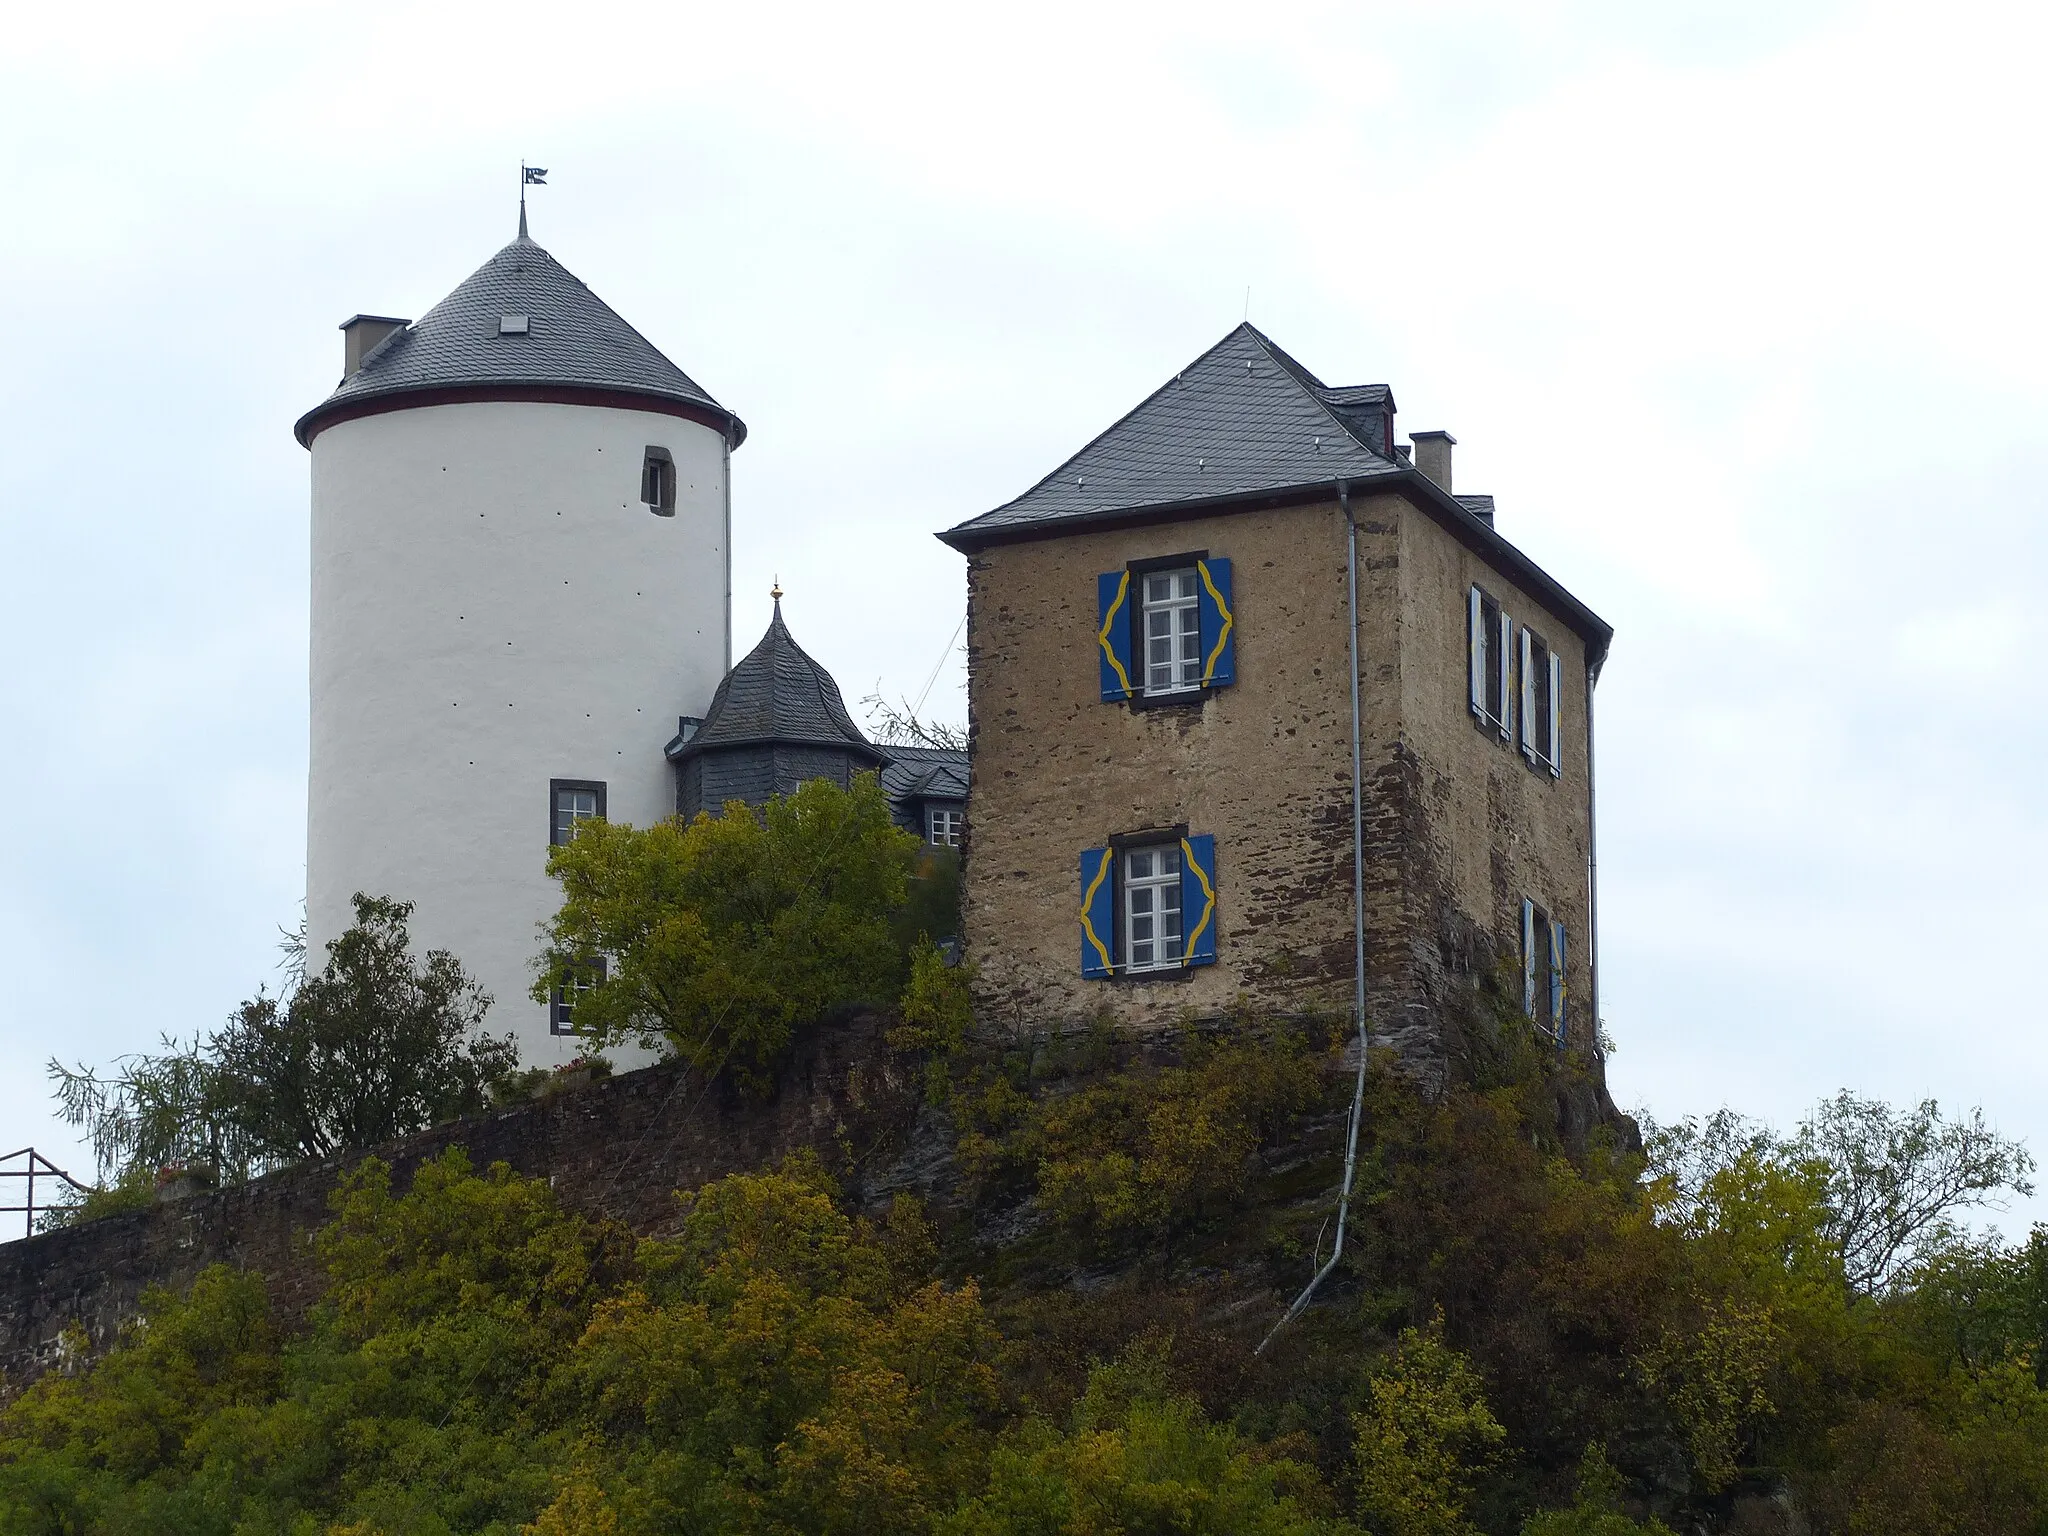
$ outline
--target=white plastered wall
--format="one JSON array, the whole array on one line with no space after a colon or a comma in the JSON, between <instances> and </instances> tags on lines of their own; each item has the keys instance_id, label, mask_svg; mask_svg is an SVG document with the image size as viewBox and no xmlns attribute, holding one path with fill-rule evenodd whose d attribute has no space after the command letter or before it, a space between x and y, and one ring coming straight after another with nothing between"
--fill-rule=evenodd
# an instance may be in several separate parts
<instances>
[{"instance_id":1,"label":"white plastered wall","mask_svg":"<svg viewBox=\"0 0 2048 1536\"><path fill-rule=\"evenodd\" d=\"M559 906L559 889L545 873L553 778L605 781L610 819L644 826L673 812L673 777L662 753L682 714L702 715L726 665L729 591L724 441L714 429L667 414L564 404L491 402L409 408L345 421L323 430L312 442L310 753L307 914L311 964L350 921L355 891L413 901L415 949L449 948L492 996L491 1031L515 1030L526 1064L554 1064L578 1054L578 1040L551 1034L546 1008L529 997L540 924ZM657 517L638 499L646 447L666 447L676 464L676 515Z\"/></svg>"}]
</instances>

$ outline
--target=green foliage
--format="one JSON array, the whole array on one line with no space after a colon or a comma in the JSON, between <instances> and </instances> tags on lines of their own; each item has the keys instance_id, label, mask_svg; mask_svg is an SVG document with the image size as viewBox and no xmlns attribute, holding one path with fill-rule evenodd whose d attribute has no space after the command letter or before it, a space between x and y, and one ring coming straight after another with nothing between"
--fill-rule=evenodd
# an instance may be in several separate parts
<instances>
[{"instance_id":1,"label":"green foliage","mask_svg":"<svg viewBox=\"0 0 2048 1536\"><path fill-rule=\"evenodd\" d=\"M1027 1181L1041 1210L1098 1253L1130 1246L1172 1248L1177 1241L1231 1209L1246 1194L1255 1157L1328 1096L1325 1058L1301 1028L1244 1022L1241 1031L1184 1030L1170 1043L1174 1059L1164 1064L1141 1053L1108 1070L1094 1071L1070 1091L1033 1098L1018 1086L1014 1066L969 1081L955 1105L965 1127L960 1151L971 1175L987 1180L1009 1174ZM1083 1044L1098 1060L1122 1054L1119 1042L1101 1034Z\"/></svg>"},{"instance_id":2,"label":"green foliage","mask_svg":"<svg viewBox=\"0 0 2048 1536\"><path fill-rule=\"evenodd\" d=\"M1353 1415L1360 1511L1374 1530L1389 1536L1465 1536L1476 1529L1466 1517L1474 1480L1496 1460L1507 1435L1488 1407L1480 1378L1468 1359L1445 1344L1440 1314L1424 1329L1405 1329L1391 1354L1375 1365L1367 1382L1365 1405Z\"/></svg>"},{"instance_id":3,"label":"green foliage","mask_svg":"<svg viewBox=\"0 0 2048 1536\"><path fill-rule=\"evenodd\" d=\"M721 814L638 829L596 821L582 823L574 840L550 849L548 869L563 885L564 903L551 923L533 996L545 1002L555 987L585 983L575 996L576 1023L599 1045L626 1039L663 1044L705 1071L730 1065L742 1079L764 1087L798 1032L850 1006L891 1003L903 979L903 955L889 920L904 904L920 844L894 825L876 777L862 774L848 791L816 779L754 812L736 801ZM598 956L606 961L601 979L592 974Z\"/></svg>"},{"instance_id":4,"label":"green foliage","mask_svg":"<svg viewBox=\"0 0 2048 1536\"><path fill-rule=\"evenodd\" d=\"M304 1338L288 1346L271 1324L260 1279L221 1266L206 1271L183 1299L153 1292L127 1341L85 1374L47 1376L0 1413L0 1533L87 1531L544 1531L924 1532L982 1479L998 1416L997 1342L974 1289L933 1281L931 1232L910 1202L873 1225L845 1215L833 1184L808 1160L706 1186L691 1200L679 1238L635 1241L619 1227L559 1211L546 1184L495 1167L480 1177L457 1151L424 1165L403 1195L374 1159L344 1181L317 1245L328 1283Z\"/></svg>"},{"instance_id":5,"label":"green foliage","mask_svg":"<svg viewBox=\"0 0 2048 1536\"><path fill-rule=\"evenodd\" d=\"M36 1218L36 1231L50 1231L105 1217L147 1209L155 1202L157 1178L149 1169L137 1168L125 1171L112 1180L82 1193L66 1190L69 1197L39 1211Z\"/></svg>"},{"instance_id":6,"label":"green foliage","mask_svg":"<svg viewBox=\"0 0 2048 1536\"><path fill-rule=\"evenodd\" d=\"M889 1033L889 1043L897 1049L928 1054L927 1097L933 1104L943 1104L950 1095L949 1070L951 1058L961 1048L972 1021L972 986L975 972L971 964L950 964L931 938L921 936L910 955L910 975L899 1004L900 1024Z\"/></svg>"},{"instance_id":7,"label":"green foliage","mask_svg":"<svg viewBox=\"0 0 2048 1536\"><path fill-rule=\"evenodd\" d=\"M1846 1188L1908 1188L1838 1166L1823 1139L1776 1136L1733 1117L1653 1134L1647 1159L1611 1136L1566 1133L1581 1084L1567 1063L1479 1029L1455 1080L1428 1094L1385 1061L1371 1061L1345 1259L1311 1308L1260 1357L1251 1351L1326 1248L1350 1085L1315 1029L1249 1017L1132 1040L1098 1029L992 1050L967 1030L966 977L926 945L911 958L897 1043L951 1065L938 1085L954 1125L963 1192L932 1221L909 1199L859 1216L812 1160L717 1181L689 1195L660 1239L560 1211L546 1185L450 1157L424 1166L402 1192L375 1162L348 1177L315 1244L326 1288L294 1338L280 1337L251 1278L212 1270L184 1297L151 1296L142 1322L94 1368L50 1375L0 1413L0 1532L443 1533L993 1533L1310 1532L1666 1536L1672 1531L2042 1533L2048 1504L2048 1231L2018 1245L1963 1234L1944 1211L1918 1228L1881 1285L1854 1282Z\"/></svg>"},{"instance_id":8,"label":"green foliage","mask_svg":"<svg viewBox=\"0 0 2048 1536\"><path fill-rule=\"evenodd\" d=\"M1041 1417L1027 1420L1003 1440L992 1456L988 1490L939 1526L945 1536L1084 1536L1120 1532L1162 1536L1341 1536L1357 1528L1329 1514L1332 1502L1314 1467L1245 1443L1231 1429L1210 1423L1197 1402L1165 1395L1151 1383L1134 1393L1115 1367L1095 1371L1069 1431L1063 1433Z\"/></svg>"},{"instance_id":9,"label":"green foliage","mask_svg":"<svg viewBox=\"0 0 2048 1536\"><path fill-rule=\"evenodd\" d=\"M490 1000L473 985L453 955L437 949L416 962L409 948L410 904L357 894L355 923L330 945L327 963L281 999L262 993L242 1004L221 1031L183 1046L166 1037L161 1054L123 1057L110 1077L49 1062L64 1119L87 1129L103 1176L130 1185L170 1167L202 1167L230 1181L294 1161L377 1144L486 1108L491 1085L513 1071L518 1057L510 1035L496 1040L481 1031Z\"/></svg>"},{"instance_id":10,"label":"green foliage","mask_svg":"<svg viewBox=\"0 0 2048 1536\"><path fill-rule=\"evenodd\" d=\"M1642 1523L1630 1519L1622 1509L1623 1480L1598 1445L1589 1445L1580 1463L1577 1498L1572 1508L1534 1516L1522 1527L1522 1536L1674 1536L1669 1527L1654 1518Z\"/></svg>"}]
</instances>

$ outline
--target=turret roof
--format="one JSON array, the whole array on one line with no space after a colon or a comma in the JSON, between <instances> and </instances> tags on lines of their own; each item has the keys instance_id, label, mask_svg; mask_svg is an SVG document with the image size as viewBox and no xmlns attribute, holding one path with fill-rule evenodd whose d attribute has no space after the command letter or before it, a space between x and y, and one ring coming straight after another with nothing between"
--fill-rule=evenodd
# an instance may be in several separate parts
<instances>
[{"instance_id":1,"label":"turret roof","mask_svg":"<svg viewBox=\"0 0 2048 1536\"><path fill-rule=\"evenodd\" d=\"M797 644L784 623L778 599L770 625L760 642L722 679L702 724L688 740L674 744L669 755L678 761L714 747L769 744L816 745L849 748L880 766L888 759L853 723L832 675Z\"/></svg>"},{"instance_id":2,"label":"turret roof","mask_svg":"<svg viewBox=\"0 0 2048 1536\"><path fill-rule=\"evenodd\" d=\"M325 424L354 415L463 398L560 399L630 396L728 432L735 447L745 437L744 425L523 231L415 323L394 332L369 352L361 367L296 424L296 436L305 445ZM500 323L508 317L525 317L524 333Z\"/></svg>"}]
</instances>

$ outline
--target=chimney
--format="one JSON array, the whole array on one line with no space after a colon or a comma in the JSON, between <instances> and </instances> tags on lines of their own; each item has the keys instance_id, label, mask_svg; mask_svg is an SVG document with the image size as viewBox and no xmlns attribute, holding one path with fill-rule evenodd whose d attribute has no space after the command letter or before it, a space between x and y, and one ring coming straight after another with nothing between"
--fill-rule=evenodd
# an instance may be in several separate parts
<instances>
[{"instance_id":1,"label":"chimney","mask_svg":"<svg viewBox=\"0 0 2048 1536\"><path fill-rule=\"evenodd\" d=\"M1411 433L1416 467L1428 478L1448 494L1453 492L1452 451L1457 439L1446 431L1420 431Z\"/></svg>"},{"instance_id":2,"label":"chimney","mask_svg":"<svg viewBox=\"0 0 2048 1536\"><path fill-rule=\"evenodd\" d=\"M408 319L358 314L343 322L339 327L344 335L345 362L343 379L351 378L359 371L366 356L393 332L404 328L411 323Z\"/></svg>"}]
</instances>

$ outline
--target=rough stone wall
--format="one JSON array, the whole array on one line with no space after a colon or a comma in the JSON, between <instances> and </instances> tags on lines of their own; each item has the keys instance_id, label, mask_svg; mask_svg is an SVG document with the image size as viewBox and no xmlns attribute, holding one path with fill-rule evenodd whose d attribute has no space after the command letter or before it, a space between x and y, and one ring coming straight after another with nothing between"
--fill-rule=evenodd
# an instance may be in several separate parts
<instances>
[{"instance_id":1,"label":"rough stone wall","mask_svg":"<svg viewBox=\"0 0 2048 1536\"><path fill-rule=\"evenodd\" d=\"M1350 1006L1352 910L1344 519L1326 502L997 546L970 560L969 657L973 770L964 894L969 953L979 965L983 1022L1040 1028L1107 1009L1139 1026L1220 1013L1238 999L1287 1011ZM1574 636L1405 497L1357 497L1368 1018L1374 1034L1428 1078L1444 1069L1447 1014L1472 976L1519 952L1521 896L1547 903L1578 937L1585 933L1586 796L1582 649ZM1217 836L1218 964L1160 980L1083 981L1079 975L1078 855L1118 834L1178 824ZM1233 560L1237 682L1196 705L1139 710L1099 700L1095 576L1133 561L1203 550ZM1467 704L1465 590L1477 578L1558 647L1565 669L1563 780L1529 769L1516 751L1477 731ZM1586 997L1586 945L1569 946L1571 996Z\"/></svg>"},{"instance_id":2,"label":"rough stone wall","mask_svg":"<svg viewBox=\"0 0 2048 1536\"><path fill-rule=\"evenodd\" d=\"M791 1151L812 1147L856 1183L874 1156L886 1154L916 1114L920 1085L915 1066L884 1047L876 1019L859 1018L830 1027L784 1074L771 1098L754 1098L721 1081L707 1091L678 1065L650 1067L483 1117L443 1126L377 1149L402 1184L422 1161L461 1145L479 1170L501 1160L520 1173L548 1178L564 1206L615 1218L644 1234L670 1230L680 1213L674 1192L732 1172L770 1165ZM310 1234L329 1218L328 1200L339 1176L365 1153L288 1168L239 1188L187 1198L0 1245L0 1395L12 1394L50 1367L67 1363L61 1336L73 1323L82 1326L95 1351L115 1338L149 1286L183 1287L208 1265L220 1262L264 1272L278 1313L290 1322L318 1295L321 1278L310 1251Z\"/></svg>"},{"instance_id":3,"label":"rough stone wall","mask_svg":"<svg viewBox=\"0 0 2048 1536\"><path fill-rule=\"evenodd\" d=\"M1526 896L1567 925L1567 1035L1575 1049L1592 1051L1588 854L1591 822L1585 646L1569 627L1425 514L1404 504L1399 523L1402 739L1413 760L1418 809L1412 826L1411 871L1419 908L1411 915L1418 995L1434 1008L1446 998L1455 973L1501 958L1520 959L1520 904ZM1481 726L1469 709L1466 596L1475 582L1497 599L1519 628L1524 623L1553 647L1561 669L1561 777L1528 764L1518 745Z\"/></svg>"},{"instance_id":4,"label":"rough stone wall","mask_svg":"<svg viewBox=\"0 0 2048 1536\"><path fill-rule=\"evenodd\" d=\"M983 1020L1035 1028L1091 1014L1106 1005L1137 1024L1222 1012L1242 993L1261 1005L1296 1011L1348 1006L1351 966L1349 747L1343 520L1334 504L1260 511L999 546L969 561L969 648L972 773L964 896L969 952L979 965ZM1237 682L1196 704L1137 709L1100 701L1097 660L1096 576L1136 560L1204 550L1233 560ZM1160 980L1083 981L1079 973L1079 855L1119 834L1180 825L1217 835L1218 963Z\"/></svg>"}]
</instances>

